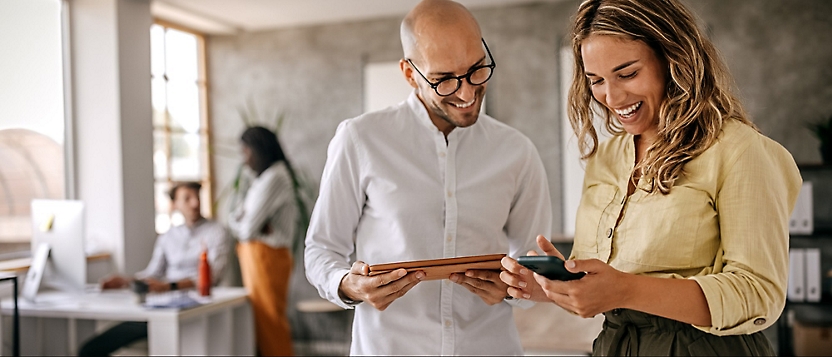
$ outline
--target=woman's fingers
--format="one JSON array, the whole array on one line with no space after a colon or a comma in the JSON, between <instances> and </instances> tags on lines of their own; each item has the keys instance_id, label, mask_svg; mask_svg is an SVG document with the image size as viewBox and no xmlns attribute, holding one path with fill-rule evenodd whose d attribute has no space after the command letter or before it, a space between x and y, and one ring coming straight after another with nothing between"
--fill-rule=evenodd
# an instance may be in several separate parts
<instances>
[{"instance_id":1,"label":"woman's fingers","mask_svg":"<svg viewBox=\"0 0 832 357\"><path fill-rule=\"evenodd\" d=\"M563 256L554 246L547 238L542 235L537 235L537 244L546 255L551 256L556 256L560 258L566 260Z\"/></svg>"}]
</instances>

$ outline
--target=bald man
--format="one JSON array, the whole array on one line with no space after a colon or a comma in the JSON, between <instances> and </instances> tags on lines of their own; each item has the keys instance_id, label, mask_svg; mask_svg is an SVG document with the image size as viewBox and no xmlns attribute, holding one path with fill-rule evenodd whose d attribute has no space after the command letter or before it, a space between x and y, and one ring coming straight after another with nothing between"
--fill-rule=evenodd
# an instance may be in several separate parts
<instances>
[{"instance_id":1,"label":"bald man","mask_svg":"<svg viewBox=\"0 0 832 357\"><path fill-rule=\"evenodd\" d=\"M403 269L369 277L368 264L500 253L516 257L536 247L535 236L550 233L552 215L546 176L538 154L528 137L480 112L485 91L496 64L471 13L458 3L442 0L423 0L406 16L400 28L404 57L399 63L405 79L414 89L409 98L395 106L341 122L330 144L320 191L306 239L305 264L308 279L323 297L344 308L355 308L351 354L462 355L514 355L523 353L512 315L512 305L528 303L507 299L507 288L496 271L472 270L440 280L424 281L424 271L407 272ZM352 253L357 261L349 264Z\"/></svg>"}]
</instances>

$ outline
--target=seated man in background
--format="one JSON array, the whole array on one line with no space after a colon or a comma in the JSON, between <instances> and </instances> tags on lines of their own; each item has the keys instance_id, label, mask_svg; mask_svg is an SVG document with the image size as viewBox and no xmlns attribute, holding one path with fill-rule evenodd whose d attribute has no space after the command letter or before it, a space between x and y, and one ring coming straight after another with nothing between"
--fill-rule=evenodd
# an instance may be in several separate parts
<instances>
[{"instance_id":1,"label":"seated man in background","mask_svg":"<svg viewBox=\"0 0 832 357\"><path fill-rule=\"evenodd\" d=\"M225 269L228 253L229 237L223 226L213 221L209 221L201 215L199 194L202 185L194 181L174 184L169 193L173 209L184 216L184 224L173 227L157 238L151 260L144 271L136 273L135 278L144 281L148 286L150 292L164 292L173 290L195 288L197 280L199 256L203 250L207 249L213 285L217 284ZM123 322L92 338L83 345L79 351L79 356L100 356L107 355L134 342L147 337L147 322ZM102 280L102 289L115 289L128 287L133 278L117 275Z\"/></svg>"}]
</instances>

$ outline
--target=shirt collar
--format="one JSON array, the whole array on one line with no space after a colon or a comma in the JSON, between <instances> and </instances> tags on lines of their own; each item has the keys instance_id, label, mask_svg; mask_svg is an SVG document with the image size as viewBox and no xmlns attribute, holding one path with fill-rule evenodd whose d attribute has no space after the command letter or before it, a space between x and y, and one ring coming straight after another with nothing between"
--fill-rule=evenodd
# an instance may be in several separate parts
<instances>
[{"instance_id":1,"label":"shirt collar","mask_svg":"<svg viewBox=\"0 0 832 357\"><path fill-rule=\"evenodd\" d=\"M415 88L409 95L407 100L407 104L411 109L414 114L417 118L420 123L425 126L434 131L439 131L434 124L430 118L426 108L416 93Z\"/></svg>"},{"instance_id":2,"label":"shirt collar","mask_svg":"<svg viewBox=\"0 0 832 357\"><path fill-rule=\"evenodd\" d=\"M197 229L206 222L208 220L204 217L202 217L196 221L192 227L190 227L186 224L182 224L180 227L185 231L191 233Z\"/></svg>"},{"instance_id":3,"label":"shirt collar","mask_svg":"<svg viewBox=\"0 0 832 357\"><path fill-rule=\"evenodd\" d=\"M425 105L419 98L416 93L415 88L408 97L406 101L408 105L421 124L435 132L441 132L436 126L430 118ZM467 131L477 123L469 127L462 128L458 127L454 128L449 135L449 137L456 135L461 135L454 133ZM478 123L482 118L482 111L477 121Z\"/></svg>"}]
</instances>

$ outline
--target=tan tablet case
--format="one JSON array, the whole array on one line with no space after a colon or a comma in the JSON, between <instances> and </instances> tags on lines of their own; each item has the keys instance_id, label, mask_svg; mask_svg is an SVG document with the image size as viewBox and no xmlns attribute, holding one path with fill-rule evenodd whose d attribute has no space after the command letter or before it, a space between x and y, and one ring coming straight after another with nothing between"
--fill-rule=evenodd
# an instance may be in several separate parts
<instances>
[{"instance_id":1,"label":"tan tablet case","mask_svg":"<svg viewBox=\"0 0 832 357\"><path fill-rule=\"evenodd\" d=\"M370 276L386 273L401 268L403 268L410 272L421 270L425 272L426 276L424 280L430 280L447 279L452 273L462 273L468 270L474 269L481 270L501 270L501 265L500 260L507 254L491 254L487 255L467 256L462 257L400 262L372 265L369 268Z\"/></svg>"}]
</instances>

